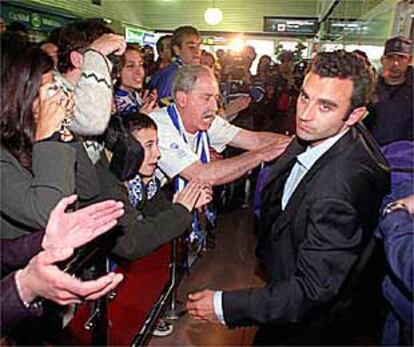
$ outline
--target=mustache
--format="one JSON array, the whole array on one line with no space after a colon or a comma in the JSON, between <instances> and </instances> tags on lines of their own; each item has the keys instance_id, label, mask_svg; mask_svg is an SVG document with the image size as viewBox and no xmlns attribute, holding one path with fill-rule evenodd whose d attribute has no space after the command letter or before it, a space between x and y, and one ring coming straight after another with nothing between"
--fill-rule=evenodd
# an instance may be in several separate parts
<instances>
[{"instance_id":1,"label":"mustache","mask_svg":"<svg viewBox=\"0 0 414 347\"><path fill-rule=\"evenodd\" d=\"M202 114L202 118L205 119L210 119L215 117L216 116L214 112L205 112Z\"/></svg>"}]
</instances>

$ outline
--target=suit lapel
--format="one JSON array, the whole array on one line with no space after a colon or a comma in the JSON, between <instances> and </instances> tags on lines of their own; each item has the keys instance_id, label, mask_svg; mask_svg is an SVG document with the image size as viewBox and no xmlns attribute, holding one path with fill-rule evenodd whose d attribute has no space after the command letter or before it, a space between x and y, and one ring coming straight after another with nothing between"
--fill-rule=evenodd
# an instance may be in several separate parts
<instances>
[{"instance_id":1,"label":"suit lapel","mask_svg":"<svg viewBox=\"0 0 414 347\"><path fill-rule=\"evenodd\" d=\"M267 186L272 184L288 171L289 174L296 160L296 156L304 151L305 147L298 142L295 138L287 148L285 153L279 158L271 168L271 171L264 185L263 190L266 191ZM283 184L284 186L284 181Z\"/></svg>"},{"instance_id":2,"label":"suit lapel","mask_svg":"<svg viewBox=\"0 0 414 347\"><path fill-rule=\"evenodd\" d=\"M297 142L297 139L294 139L287 149L284 155L280 157L271 169L269 176L264 185L261 197L261 217L264 229L268 229L270 225L277 217L281 215L281 199L285 183L296 161L296 156L300 153L304 151L304 146Z\"/></svg>"},{"instance_id":3,"label":"suit lapel","mask_svg":"<svg viewBox=\"0 0 414 347\"><path fill-rule=\"evenodd\" d=\"M343 150L349 147L350 143L355 136L354 130L352 127L349 132L346 134L325 153L317 160L308 172L304 176L292 195L285 209L285 211L292 209L296 210L305 197L307 191L310 187L309 183L320 170L326 165Z\"/></svg>"}]
</instances>

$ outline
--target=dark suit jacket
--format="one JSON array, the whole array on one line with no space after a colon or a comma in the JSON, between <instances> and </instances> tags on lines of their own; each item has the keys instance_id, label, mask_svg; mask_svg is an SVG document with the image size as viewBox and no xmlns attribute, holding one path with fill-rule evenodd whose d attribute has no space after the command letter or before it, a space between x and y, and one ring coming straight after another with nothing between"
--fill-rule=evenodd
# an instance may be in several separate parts
<instances>
[{"instance_id":1,"label":"dark suit jacket","mask_svg":"<svg viewBox=\"0 0 414 347\"><path fill-rule=\"evenodd\" d=\"M353 283L359 280L354 277L364 271L364 263L355 268L358 263L372 253L372 232L377 222L380 202L389 189L390 181L387 162L364 127L357 124L315 163L300 182L284 211L281 210L281 199L285 182L295 162L296 155L304 151L306 147L297 140L293 141L285 153L274 166L264 187L261 199L261 232L256 253L268 272L269 282L266 288L252 289L223 293L223 308L225 321L229 327L260 325L267 333L264 342L270 345L279 343L324 344L322 331L346 311L353 299Z\"/></svg>"}]
</instances>

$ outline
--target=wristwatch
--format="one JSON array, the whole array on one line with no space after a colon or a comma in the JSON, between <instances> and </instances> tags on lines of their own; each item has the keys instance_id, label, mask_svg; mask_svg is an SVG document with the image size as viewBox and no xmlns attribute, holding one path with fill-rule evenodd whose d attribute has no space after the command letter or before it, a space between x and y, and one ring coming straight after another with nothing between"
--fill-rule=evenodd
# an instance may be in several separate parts
<instances>
[{"instance_id":1,"label":"wristwatch","mask_svg":"<svg viewBox=\"0 0 414 347\"><path fill-rule=\"evenodd\" d=\"M384 217L390 213L395 211L398 210L404 210L408 212L408 210L407 206L400 202L395 201L390 203L385 206L382 212L382 216Z\"/></svg>"}]
</instances>

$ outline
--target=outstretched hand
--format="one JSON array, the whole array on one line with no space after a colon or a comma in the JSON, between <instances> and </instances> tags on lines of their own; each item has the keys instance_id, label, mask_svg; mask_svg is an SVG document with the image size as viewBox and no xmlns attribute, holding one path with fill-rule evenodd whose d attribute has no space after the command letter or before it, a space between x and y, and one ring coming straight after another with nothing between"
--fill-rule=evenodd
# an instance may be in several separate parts
<instances>
[{"instance_id":1,"label":"outstretched hand","mask_svg":"<svg viewBox=\"0 0 414 347\"><path fill-rule=\"evenodd\" d=\"M51 212L42 243L43 249L64 248L77 248L87 243L100 235L113 228L116 224L118 219L124 214L123 203L109 200L93 204L72 212L65 212L68 206L72 205L77 199L76 194L61 200Z\"/></svg>"},{"instance_id":2,"label":"outstretched hand","mask_svg":"<svg viewBox=\"0 0 414 347\"><path fill-rule=\"evenodd\" d=\"M186 304L186 308L191 316L196 320L206 322L217 322L218 320L216 315L214 311L214 291L208 290L203 290L203 291L191 294L188 295Z\"/></svg>"},{"instance_id":3,"label":"outstretched hand","mask_svg":"<svg viewBox=\"0 0 414 347\"><path fill-rule=\"evenodd\" d=\"M67 305L76 303L80 303L84 300L95 300L108 293L114 289L123 280L123 274L110 273L95 280L82 282L82 281L60 270L55 264L68 258L73 254L73 248L59 248L57 249L49 249L41 252L30 260L29 264L22 270L19 270L16 274L16 282L18 283L19 293L22 300L30 303L37 298L44 298L53 301L60 305Z\"/></svg>"},{"instance_id":4,"label":"outstretched hand","mask_svg":"<svg viewBox=\"0 0 414 347\"><path fill-rule=\"evenodd\" d=\"M252 99L248 96L241 96L229 102L225 111L225 113L227 117L232 116L242 111L247 108L250 104Z\"/></svg>"},{"instance_id":5,"label":"outstretched hand","mask_svg":"<svg viewBox=\"0 0 414 347\"><path fill-rule=\"evenodd\" d=\"M206 205L212 201L213 197L213 192L212 187L210 184L206 184L200 183L201 185L201 193L196 203L195 208L198 209Z\"/></svg>"},{"instance_id":6,"label":"outstretched hand","mask_svg":"<svg viewBox=\"0 0 414 347\"><path fill-rule=\"evenodd\" d=\"M195 206L196 203L201 194L201 190L202 186L198 180L192 180L180 191L174 194L173 201L173 203L181 204L182 205L190 212L192 211Z\"/></svg>"}]
</instances>

